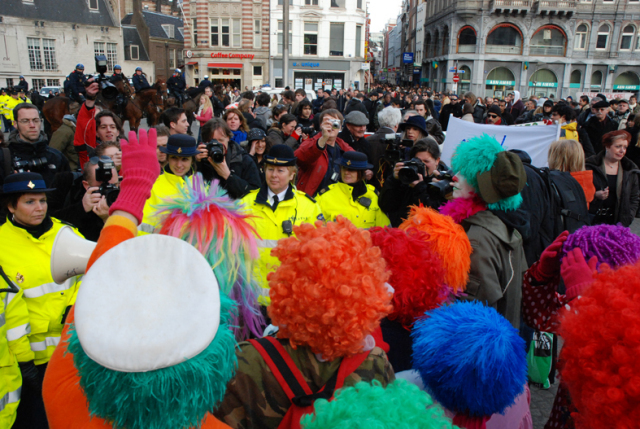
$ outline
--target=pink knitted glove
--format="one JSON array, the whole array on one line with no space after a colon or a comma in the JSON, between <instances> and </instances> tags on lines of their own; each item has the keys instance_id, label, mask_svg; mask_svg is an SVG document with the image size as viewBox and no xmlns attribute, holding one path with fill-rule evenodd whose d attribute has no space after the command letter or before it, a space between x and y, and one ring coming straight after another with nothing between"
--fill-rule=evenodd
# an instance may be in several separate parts
<instances>
[{"instance_id":1,"label":"pink knitted glove","mask_svg":"<svg viewBox=\"0 0 640 429\"><path fill-rule=\"evenodd\" d=\"M593 256L587 265L581 250L578 248L574 248L566 255L562 262L561 269L561 274L565 284L566 290L565 296L571 301L580 295L592 284L594 280L593 276L596 271L598 261L597 256Z\"/></svg>"},{"instance_id":2,"label":"pink knitted glove","mask_svg":"<svg viewBox=\"0 0 640 429\"><path fill-rule=\"evenodd\" d=\"M541 255L540 260L537 266L537 271L539 275L539 280L551 280L558 274L560 267L560 254L563 246L569 234L568 231L564 231L545 249Z\"/></svg>"},{"instance_id":3,"label":"pink knitted glove","mask_svg":"<svg viewBox=\"0 0 640 429\"><path fill-rule=\"evenodd\" d=\"M139 132L139 142L134 131L129 131L129 142L121 138L123 180L120 185L120 192L117 199L110 208L109 212L110 216L115 210L121 210L131 214L141 223L143 215L143 208L147 199L149 198L152 187L159 175L159 170L156 152L157 142L157 133L155 129L151 129L147 135L147 131L142 128Z\"/></svg>"}]
</instances>

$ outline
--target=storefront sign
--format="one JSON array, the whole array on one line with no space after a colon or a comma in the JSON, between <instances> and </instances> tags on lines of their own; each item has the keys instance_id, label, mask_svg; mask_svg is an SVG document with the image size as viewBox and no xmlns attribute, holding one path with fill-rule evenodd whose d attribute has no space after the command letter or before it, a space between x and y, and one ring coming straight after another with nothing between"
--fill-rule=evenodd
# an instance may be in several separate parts
<instances>
[{"instance_id":1,"label":"storefront sign","mask_svg":"<svg viewBox=\"0 0 640 429\"><path fill-rule=\"evenodd\" d=\"M640 85L614 85L613 88L615 90L631 90L635 91L640 90Z\"/></svg>"},{"instance_id":2,"label":"storefront sign","mask_svg":"<svg viewBox=\"0 0 640 429\"><path fill-rule=\"evenodd\" d=\"M615 99L628 99L635 94L631 92L622 92L620 93L601 93L608 99L606 100ZM599 94L596 92L579 92L575 95L578 97L585 95L591 98L595 97ZM593 88L593 85L590 87Z\"/></svg>"},{"instance_id":3,"label":"storefront sign","mask_svg":"<svg viewBox=\"0 0 640 429\"><path fill-rule=\"evenodd\" d=\"M225 58L246 59L244 58L253 60L255 56L255 54L251 54L229 53L223 53L217 52L219 53L211 53L211 58Z\"/></svg>"},{"instance_id":4,"label":"storefront sign","mask_svg":"<svg viewBox=\"0 0 640 429\"><path fill-rule=\"evenodd\" d=\"M293 65L295 67L307 67L316 68L320 67L320 63L303 62L301 63L293 62L292 66Z\"/></svg>"},{"instance_id":5,"label":"storefront sign","mask_svg":"<svg viewBox=\"0 0 640 429\"><path fill-rule=\"evenodd\" d=\"M414 63L414 53L410 52L407 52L403 53L403 63L408 64L410 64Z\"/></svg>"},{"instance_id":6,"label":"storefront sign","mask_svg":"<svg viewBox=\"0 0 640 429\"><path fill-rule=\"evenodd\" d=\"M557 82L529 82L529 87L550 87L557 88Z\"/></svg>"},{"instance_id":7,"label":"storefront sign","mask_svg":"<svg viewBox=\"0 0 640 429\"><path fill-rule=\"evenodd\" d=\"M486 85L490 85L509 86L515 86L515 81L492 80L491 80L486 80Z\"/></svg>"}]
</instances>

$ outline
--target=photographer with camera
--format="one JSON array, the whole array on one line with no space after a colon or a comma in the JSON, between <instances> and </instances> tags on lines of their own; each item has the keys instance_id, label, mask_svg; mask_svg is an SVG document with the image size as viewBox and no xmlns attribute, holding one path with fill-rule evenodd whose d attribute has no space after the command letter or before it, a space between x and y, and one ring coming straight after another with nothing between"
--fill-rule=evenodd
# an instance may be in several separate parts
<instances>
[{"instance_id":1,"label":"photographer with camera","mask_svg":"<svg viewBox=\"0 0 640 429\"><path fill-rule=\"evenodd\" d=\"M314 197L319 191L338 181L340 177L340 171L338 163L344 152L355 150L341 139L338 136L342 126L343 116L337 109L326 109L319 115L320 131L316 136L303 142L295 152L300 170L298 185L298 189Z\"/></svg>"},{"instance_id":2,"label":"photographer with camera","mask_svg":"<svg viewBox=\"0 0 640 429\"><path fill-rule=\"evenodd\" d=\"M451 183L451 175L438 170L440 159L440 150L436 141L430 137L417 141L411 148L409 155L409 161L399 162L395 164L392 175L387 178L382 189L379 200L380 206L390 219L393 227L398 227L408 216L410 206L421 204L436 209L446 202L446 195L452 192Z\"/></svg>"},{"instance_id":3,"label":"photographer with camera","mask_svg":"<svg viewBox=\"0 0 640 429\"><path fill-rule=\"evenodd\" d=\"M16 129L10 133L7 140L8 146L0 149L0 185L4 182L5 177L15 172L34 172L42 175L47 187L51 185L57 173L70 171L69 164L61 152L48 146L48 140L46 135L42 130L42 122L39 111L35 105L28 103L20 103L14 107L12 113Z\"/></svg>"},{"instance_id":4,"label":"photographer with camera","mask_svg":"<svg viewBox=\"0 0 640 429\"><path fill-rule=\"evenodd\" d=\"M273 140L274 144L285 144L295 150L299 145L300 136L297 130L297 121L295 116L287 113L281 116L278 121L274 122L266 135Z\"/></svg>"},{"instance_id":5,"label":"photographer with camera","mask_svg":"<svg viewBox=\"0 0 640 429\"><path fill-rule=\"evenodd\" d=\"M51 213L56 218L74 225L83 236L89 240L94 241L98 240L100 233L109 214L109 207L117 198L119 191L119 179L115 164L108 156L97 156L92 158L84 165L82 177L82 185L85 191L81 201L70 204L63 208Z\"/></svg>"},{"instance_id":6,"label":"photographer with camera","mask_svg":"<svg viewBox=\"0 0 640 429\"><path fill-rule=\"evenodd\" d=\"M261 187L261 182L258 169L251 156L242 149L240 145L231 140L233 134L226 122L220 118L213 118L202 127L202 138L206 145L207 159L199 163L198 167L206 180L219 180L221 187L225 189L230 197L234 199L239 199L246 195L249 191Z\"/></svg>"},{"instance_id":7,"label":"photographer with camera","mask_svg":"<svg viewBox=\"0 0 640 429\"><path fill-rule=\"evenodd\" d=\"M402 116L400 110L390 106L381 110L377 115L377 117L380 127L373 135L366 138L369 143L371 152L371 159L373 166L374 176L370 182L379 192L385 180L393 168L394 164L387 162L385 155L390 143L394 143L398 137L396 134L402 120Z\"/></svg>"}]
</instances>

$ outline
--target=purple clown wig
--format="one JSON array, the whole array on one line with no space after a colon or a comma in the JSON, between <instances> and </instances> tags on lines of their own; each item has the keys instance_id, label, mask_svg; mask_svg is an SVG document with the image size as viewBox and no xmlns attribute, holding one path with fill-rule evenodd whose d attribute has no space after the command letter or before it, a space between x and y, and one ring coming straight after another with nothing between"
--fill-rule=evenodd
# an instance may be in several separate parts
<instances>
[{"instance_id":1,"label":"purple clown wig","mask_svg":"<svg viewBox=\"0 0 640 429\"><path fill-rule=\"evenodd\" d=\"M592 256L597 256L599 265L605 263L613 268L624 265L632 264L640 259L640 238L627 227L619 225L607 225L603 224L594 226L584 226L568 236L563 248L563 257L571 250L575 248L580 248L586 260L589 260Z\"/></svg>"}]
</instances>

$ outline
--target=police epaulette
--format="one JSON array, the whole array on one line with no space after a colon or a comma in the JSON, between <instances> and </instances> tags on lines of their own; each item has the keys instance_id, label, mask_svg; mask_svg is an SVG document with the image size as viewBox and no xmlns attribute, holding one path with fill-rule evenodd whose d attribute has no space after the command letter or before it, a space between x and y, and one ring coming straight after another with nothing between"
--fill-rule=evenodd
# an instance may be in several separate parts
<instances>
[{"instance_id":1,"label":"police epaulette","mask_svg":"<svg viewBox=\"0 0 640 429\"><path fill-rule=\"evenodd\" d=\"M309 195L305 193L304 194L305 196L314 203L316 203L316 200L312 197Z\"/></svg>"}]
</instances>

